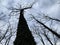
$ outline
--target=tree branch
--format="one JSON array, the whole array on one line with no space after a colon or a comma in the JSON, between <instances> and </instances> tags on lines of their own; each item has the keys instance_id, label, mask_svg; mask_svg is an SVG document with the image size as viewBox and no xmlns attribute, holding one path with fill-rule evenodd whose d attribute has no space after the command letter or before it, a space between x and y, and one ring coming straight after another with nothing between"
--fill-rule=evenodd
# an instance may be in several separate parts
<instances>
[{"instance_id":1,"label":"tree branch","mask_svg":"<svg viewBox=\"0 0 60 45\"><path fill-rule=\"evenodd\" d=\"M51 29L43 23L39 21L33 16L33 17L38 23L42 25L52 33L59 38L60 38L60 35Z\"/></svg>"},{"instance_id":2,"label":"tree branch","mask_svg":"<svg viewBox=\"0 0 60 45\"><path fill-rule=\"evenodd\" d=\"M48 16L45 16L45 17L50 19L53 20L60 22L60 20L55 18L52 18Z\"/></svg>"}]
</instances>

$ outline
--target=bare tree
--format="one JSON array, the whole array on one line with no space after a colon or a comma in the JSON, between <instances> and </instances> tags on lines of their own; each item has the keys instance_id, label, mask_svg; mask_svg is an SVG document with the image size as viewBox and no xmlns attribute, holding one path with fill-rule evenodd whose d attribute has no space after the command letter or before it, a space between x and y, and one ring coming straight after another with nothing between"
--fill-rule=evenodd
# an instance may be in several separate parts
<instances>
[{"instance_id":1,"label":"bare tree","mask_svg":"<svg viewBox=\"0 0 60 45\"><path fill-rule=\"evenodd\" d=\"M36 24L35 25L37 24L42 26L38 26L38 28L41 28L41 29L37 29L37 31L35 31L35 33L38 31L40 33L36 35L40 35L41 34L42 35L43 33L44 37L46 37L47 41L49 41L50 44L52 45L56 45L58 39L60 39L60 34L57 33L56 31L54 31L54 29L52 29L51 28L45 25L46 22L44 23L41 21L43 18L47 20L49 20L47 22L51 20L52 21L54 20L54 21L60 22L60 20L55 18L52 18L48 16L45 16L45 14L44 13L42 19L40 18L40 20L38 20L38 18L34 17L31 13L33 19L36 21ZM54 43L52 42L51 38L48 36L50 31L50 34L53 34L51 36L53 36ZM31 28L34 30L36 29L36 26L35 29ZM41 17L42 14L39 15ZM50 25L52 25L51 23ZM41 31L43 31L41 32ZM44 32L42 33L42 32ZM52 22L51 22L52 23ZM41 38L41 37L40 37ZM43 37L42 37L43 38ZM44 41L45 42L45 41Z\"/></svg>"},{"instance_id":2,"label":"bare tree","mask_svg":"<svg viewBox=\"0 0 60 45\"><path fill-rule=\"evenodd\" d=\"M23 7L22 9L22 5L18 5L21 7L19 8L10 8L8 9L12 10L10 14L9 15L10 17L12 12L13 14L12 15L19 13L20 16L19 17L18 25L17 30L16 38L14 42L14 45L36 45L36 43L32 34L33 33L39 36L39 38L43 45L46 45L46 43L44 39L44 38L50 43L48 44L55 45L56 45L57 39L60 39L60 34L59 34L55 31L53 31L55 30L51 28L51 27L53 21L60 22L60 20L58 19L47 16L44 14L43 15L43 16L44 17L40 18L40 19L39 21L36 16L36 18L32 15L32 17L36 23L36 24L40 24L37 26L35 26L35 25L31 28L35 31L31 32L28 26L27 21L24 16L24 11L28 9L31 9L32 7L35 3L34 1L33 4L27 7ZM5 41L5 45L9 45L10 40L13 35L12 32L12 28L10 28L11 26L11 24L10 24L7 29L5 33L4 32L3 36L0 36L0 43L3 45L2 42L3 39L7 40ZM49 21L51 20L51 22L50 27L44 24ZM54 43L49 36L49 34L53 34L51 36L53 37ZM1 17L0 15L0 20L4 20L3 19L2 17L6 16L5 15L3 16ZM45 20L41 21L43 18L46 19L45 23L42 22ZM42 15L41 13L39 16L37 15L39 17L40 16L41 17ZM7 35L8 33L9 31L9 35ZM3 13L0 14L1 16ZM9 23L9 22L8 21L8 23ZM4 26L4 25L3 24L3 26ZM37 29L37 27L38 27L38 28Z\"/></svg>"},{"instance_id":3,"label":"bare tree","mask_svg":"<svg viewBox=\"0 0 60 45\"><path fill-rule=\"evenodd\" d=\"M33 17L36 21L42 25L51 32L59 38L60 38L60 35L59 34L48 27L43 23L39 21L33 16Z\"/></svg>"},{"instance_id":4,"label":"bare tree","mask_svg":"<svg viewBox=\"0 0 60 45\"><path fill-rule=\"evenodd\" d=\"M16 38L14 42L14 45L36 45L36 43L33 36L32 35L32 34L29 28L25 18L24 17L24 10L32 8L32 7L35 2L29 7L25 7L27 8L20 9L20 15L18 25L17 29L17 33Z\"/></svg>"}]
</instances>

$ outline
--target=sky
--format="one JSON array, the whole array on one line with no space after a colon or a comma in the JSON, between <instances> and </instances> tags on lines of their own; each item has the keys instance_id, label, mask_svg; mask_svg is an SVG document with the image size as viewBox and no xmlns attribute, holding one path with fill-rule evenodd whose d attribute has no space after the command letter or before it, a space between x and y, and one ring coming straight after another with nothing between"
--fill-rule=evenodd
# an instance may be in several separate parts
<instances>
[{"instance_id":1,"label":"sky","mask_svg":"<svg viewBox=\"0 0 60 45\"><path fill-rule=\"evenodd\" d=\"M9 13L10 13L10 10L7 9L7 8L11 8L11 7L18 7L19 8L19 4L22 5L22 8L30 6L35 1L36 3L33 5L32 9L25 10L25 17L27 21L29 17L28 16L29 14L34 14L35 17L37 13L41 13L41 12L53 18L57 18L57 19L60 19L60 0L19 0L17 1L17 0L0 0L0 12L3 12L4 14L3 15L0 15L1 20L0 20L0 27L2 27L5 24L8 25L8 19L10 21L11 25L13 25L14 28L16 28L18 23L18 19L17 19L19 17L19 15L11 16L11 18L9 19ZM56 31L60 33L59 29L60 30L60 26L59 25L60 23L59 24L54 23L54 26L52 27L57 28L58 25L58 31ZM28 25L31 26L33 23L32 21L28 21ZM7 26L4 26L3 32L7 28ZM34 39L36 40L36 42L39 42L39 38ZM57 42L57 45L60 45L59 41ZM40 43L37 44L37 45L40 45ZM49 23L47 24L48 27ZM3 18L1 18L2 16ZM1 30L2 28L0 28ZM15 37L13 36L13 38ZM11 45L13 45L12 43ZM16 27L15 26L16 25ZM3 16L4 16L4 17ZM16 30L16 29L15 29Z\"/></svg>"}]
</instances>

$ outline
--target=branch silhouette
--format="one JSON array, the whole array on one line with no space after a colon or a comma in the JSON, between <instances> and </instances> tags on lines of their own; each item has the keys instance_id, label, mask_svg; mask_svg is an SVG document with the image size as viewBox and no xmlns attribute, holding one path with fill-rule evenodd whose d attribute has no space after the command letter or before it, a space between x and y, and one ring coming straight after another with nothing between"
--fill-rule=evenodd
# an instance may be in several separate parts
<instances>
[{"instance_id":1,"label":"branch silhouette","mask_svg":"<svg viewBox=\"0 0 60 45\"><path fill-rule=\"evenodd\" d=\"M60 38L60 35L51 29L43 23L39 21L33 16L33 17L38 23L42 25L52 33L59 38Z\"/></svg>"}]
</instances>

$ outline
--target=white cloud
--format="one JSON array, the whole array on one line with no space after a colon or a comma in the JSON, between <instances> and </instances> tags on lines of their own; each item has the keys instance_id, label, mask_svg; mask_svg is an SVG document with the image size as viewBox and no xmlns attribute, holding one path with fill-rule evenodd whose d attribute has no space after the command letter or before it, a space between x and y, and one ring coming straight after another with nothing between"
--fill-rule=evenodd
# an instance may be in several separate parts
<instances>
[{"instance_id":1,"label":"white cloud","mask_svg":"<svg viewBox=\"0 0 60 45\"><path fill-rule=\"evenodd\" d=\"M48 7L47 14L51 17L57 18L60 17L60 4L56 4L54 5L49 8Z\"/></svg>"}]
</instances>

